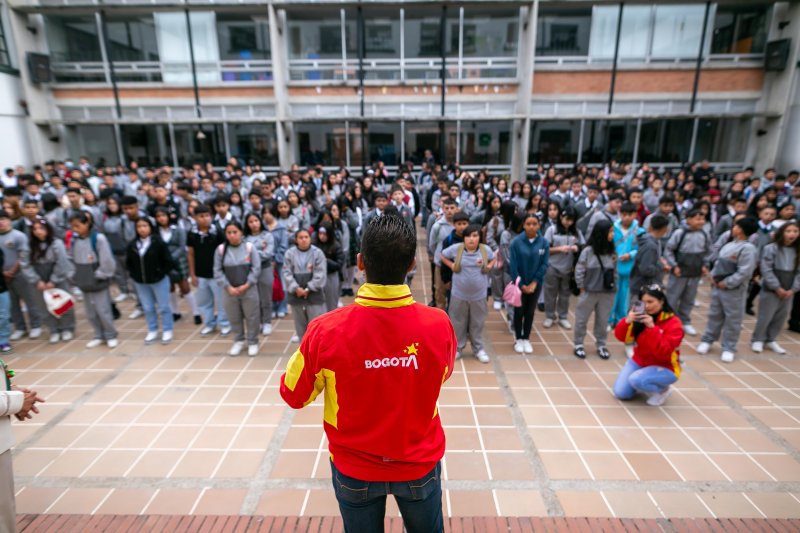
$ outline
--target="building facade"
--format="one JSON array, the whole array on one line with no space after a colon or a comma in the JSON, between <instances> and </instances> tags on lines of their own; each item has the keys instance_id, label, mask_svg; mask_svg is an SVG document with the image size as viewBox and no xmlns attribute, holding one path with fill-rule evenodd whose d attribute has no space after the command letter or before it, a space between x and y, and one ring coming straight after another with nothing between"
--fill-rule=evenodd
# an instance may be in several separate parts
<instances>
[{"instance_id":1,"label":"building facade","mask_svg":"<svg viewBox=\"0 0 800 533\"><path fill-rule=\"evenodd\" d=\"M431 149L439 160L521 176L539 164L601 163L612 160L671 166L707 158L720 169L775 166L782 170L800 166L800 87L797 77L800 43L800 2L627 3L564 1L372 2L221 0L0 0L0 127L9 141L0 145L0 164L7 166L83 155L112 164L135 159L146 165L210 162L221 166L232 156L270 168L286 168L293 163L359 167L380 160L390 167L404 160L420 161L424 150ZM768 43L788 39L788 57L779 70L765 68ZM50 61L42 81L28 64L43 56Z\"/></svg>"}]
</instances>

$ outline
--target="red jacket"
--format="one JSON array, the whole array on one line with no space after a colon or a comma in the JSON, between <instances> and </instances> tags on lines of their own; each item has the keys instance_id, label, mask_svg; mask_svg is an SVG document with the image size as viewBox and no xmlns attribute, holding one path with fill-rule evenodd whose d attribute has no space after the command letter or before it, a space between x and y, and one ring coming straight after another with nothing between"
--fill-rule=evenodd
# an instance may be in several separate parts
<instances>
[{"instance_id":1,"label":"red jacket","mask_svg":"<svg viewBox=\"0 0 800 533\"><path fill-rule=\"evenodd\" d=\"M680 377L681 369L679 347L684 335L682 321L672 313L661 312L653 328L645 328L635 340L635 345L632 360L641 367L657 365L671 370L675 373L676 377ZM634 342L632 331L634 324L627 324L623 318L615 327L615 335L618 340L628 344Z\"/></svg>"},{"instance_id":2,"label":"red jacket","mask_svg":"<svg viewBox=\"0 0 800 533\"><path fill-rule=\"evenodd\" d=\"M280 393L287 404L296 409L306 406L324 391L324 426L329 442L329 451L337 469L347 476L367 481L406 481L420 478L432 469L445 453L445 438L436 405L442 385L452 374L457 343L449 318L443 311L415 303L407 286L365 284L359 290L354 304L330 312L311 322L299 348L289 360L286 372L281 379Z\"/></svg>"}]
</instances>

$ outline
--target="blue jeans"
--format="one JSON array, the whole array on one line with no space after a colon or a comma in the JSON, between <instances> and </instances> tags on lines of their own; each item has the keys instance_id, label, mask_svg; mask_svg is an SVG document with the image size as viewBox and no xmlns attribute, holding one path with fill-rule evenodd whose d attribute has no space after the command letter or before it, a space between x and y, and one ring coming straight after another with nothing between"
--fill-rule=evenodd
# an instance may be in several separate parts
<instances>
[{"instance_id":1,"label":"blue jeans","mask_svg":"<svg viewBox=\"0 0 800 533\"><path fill-rule=\"evenodd\" d=\"M358 480L344 475L336 469L335 465L331 461L332 481L343 520L346 533L364 533L383 532L387 494L393 494L403 518L405 528L408 533L439 533L444 531L441 482L441 463L437 463L433 470L418 480L403 482L370 482Z\"/></svg>"},{"instance_id":2,"label":"blue jeans","mask_svg":"<svg viewBox=\"0 0 800 533\"><path fill-rule=\"evenodd\" d=\"M213 328L219 325L220 328L224 328L230 325L222 303L222 289L214 279L198 277L198 285L196 300L201 312L205 326ZM217 311L215 312L215 303Z\"/></svg>"},{"instance_id":3,"label":"blue jeans","mask_svg":"<svg viewBox=\"0 0 800 533\"><path fill-rule=\"evenodd\" d=\"M170 292L170 281L167 275L161 281L154 283L141 283L135 282L135 288L143 309L149 332L158 332L158 316L161 316L163 331L173 331L173 318L169 300Z\"/></svg>"},{"instance_id":4,"label":"blue jeans","mask_svg":"<svg viewBox=\"0 0 800 533\"><path fill-rule=\"evenodd\" d=\"M646 393L650 394L663 392L672 384L676 382L677 378L674 372L664 367L653 365L654 366L641 367L630 358L620 372L614 385L613 391L615 396L621 400L629 400L635 397L637 393Z\"/></svg>"},{"instance_id":5,"label":"blue jeans","mask_svg":"<svg viewBox=\"0 0 800 533\"><path fill-rule=\"evenodd\" d=\"M9 343L9 337L11 333L11 321L10 314L11 300L9 291L7 290L0 293L0 345L5 345Z\"/></svg>"}]
</instances>

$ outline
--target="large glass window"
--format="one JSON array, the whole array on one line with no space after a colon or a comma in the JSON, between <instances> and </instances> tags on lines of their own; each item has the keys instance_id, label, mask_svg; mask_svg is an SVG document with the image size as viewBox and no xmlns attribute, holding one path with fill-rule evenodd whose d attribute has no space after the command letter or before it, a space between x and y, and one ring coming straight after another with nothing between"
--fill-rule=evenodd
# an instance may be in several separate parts
<instances>
[{"instance_id":1,"label":"large glass window","mask_svg":"<svg viewBox=\"0 0 800 533\"><path fill-rule=\"evenodd\" d=\"M154 16L159 53L162 66L162 78L165 83L192 84L191 57L189 46L188 30L186 22L186 15L182 12L155 12Z\"/></svg>"},{"instance_id":2,"label":"large glass window","mask_svg":"<svg viewBox=\"0 0 800 533\"><path fill-rule=\"evenodd\" d=\"M529 164L533 165L542 164L558 164L573 163L577 162L581 121L534 121L531 127L529 158Z\"/></svg>"},{"instance_id":3,"label":"large glass window","mask_svg":"<svg viewBox=\"0 0 800 533\"><path fill-rule=\"evenodd\" d=\"M126 162L136 161L142 166L154 167L173 164L170 137L167 125L121 125L121 132L124 158Z\"/></svg>"},{"instance_id":4,"label":"large glass window","mask_svg":"<svg viewBox=\"0 0 800 533\"><path fill-rule=\"evenodd\" d=\"M366 124L365 136L368 158L363 164L369 165L381 161L388 166L398 165L400 161L401 137L401 124L397 122L372 122ZM350 141L351 165L361 166L363 153L360 126L360 122L351 122L350 127Z\"/></svg>"},{"instance_id":5,"label":"large glass window","mask_svg":"<svg viewBox=\"0 0 800 533\"><path fill-rule=\"evenodd\" d=\"M705 159L716 162L744 162L747 145L750 134L751 119L743 118L720 119L714 118L703 118L699 120L697 138L693 158L696 162Z\"/></svg>"},{"instance_id":6,"label":"large glass window","mask_svg":"<svg viewBox=\"0 0 800 533\"><path fill-rule=\"evenodd\" d=\"M197 83L213 83L220 81L219 64L219 49L217 41L216 21L214 12L202 12L192 11L189 16L192 34L192 41L196 70Z\"/></svg>"},{"instance_id":7,"label":"large glass window","mask_svg":"<svg viewBox=\"0 0 800 533\"><path fill-rule=\"evenodd\" d=\"M108 43L108 55L115 64L115 76L118 81L161 81L161 73L158 64L159 58L158 43L156 34L155 21L152 15L109 15L106 19L106 27ZM151 66L141 64L149 62L157 63Z\"/></svg>"},{"instance_id":8,"label":"large glass window","mask_svg":"<svg viewBox=\"0 0 800 533\"><path fill-rule=\"evenodd\" d=\"M117 163L117 154L113 127L109 125L74 125L65 127L65 139L69 155L75 160L84 156L97 166L104 166Z\"/></svg>"},{"instance_id":9,"label":"large glass window","mask_svg":"<svg viewBox=\"0 0 800 533\"><path fill-rule=\"evenodd\" d=\"M738 54L763 53L768 31L769 8L764 6L749 6L717 5L715 17L711 48L711 52L715 54Z\"/></svg>"},{"instance_id":10,"label":"large glass window","mask_svg":"<svg viewBox=\"0 0 800 533\"><path fill-rule=\"evenodd\" d=\"M352 53L352 58L357 56L357 39L354 16L343 36L342 32L341 9L326 9L315 5L313 9L306 8L302 11L292 11L287 13L288 23L289 54L291 79L319 80L324 79L342 79L344 75L342 63L343 55L343 45L346 53Z\"/></svg>"},{"instance_id":11,"label":"large glass window","mask_svg":"<svg viewBox=\"0 0 800 533\"><path fill-rule=\"evenodd\" d=\"M678 58L697 57L700 45L705 8L704 4L686 4L684 5L656 5L655 10L655 20L651 56L657 58Z\"/></svg>"},{"instance_id":12,"label":"large glass window","mask_svg":"<svg viewBox=\"0 0 800 533\"><path fill-rule=\"evenodd\" d=\"M46 36L48 43L56 81L63 82L81 81L88 82L105 81L105 74L102 64L102 57L96 20L93 15L63 17L59 16L47 16L46 21ZM83 63L75 66L74 63Z\"/></svg>"},{"instance_id":13,"label":"large glass window","mask_svg":"<svg viewBox=\"0 0 800 533\"><path fill-rule=\"evenodd\" d=\"M400 23L400 8L366 8L363 13L365 34L364 38L365 74L366 79L400 79L399 59L401 54L401 37L402 27ZM387 59L397 59L393 62L379 61ZM374 65L368 60L378 60Z\"/></svg>"},{"instance_id":14,"label":"large glass window","mask_svg":"<svg viewBox=\"0 0 800 533\"><path fill-rule=\"evenodd\" d=\"M404 17L404 49L406 61L405 77L409 79L438 79L440 75L440 64L436 64L441 59L441 25L442 7L417 7L413 9L406 9ZM444 41L446 57L455 58L452 62L448 60L447 77L456 77L457 73L453 64L457 59L459 51L459 11L457 7L449 6L447 10Z\"/></svg>"},{"instance_id":15,"label":"large glass window","mask_svg":"<svg viewBox=\"0 0 800 533\"><path fill-rule=\"evenodd\" d=\"M222 81L241 81L268 80L272 79L271 72L264 62L271 60L269 28L267 15L259 16L234 13L221 13L216 13L217 37L219 48L219 58L223 60L222 75Z\"/></svg>"},{"instance_id":16,"label":"large glass window","mask_svg":"<svg viewBox=\"0 0 800 533\"><path fill-rule=\"evenodd\" d=\"M344 123L295 123L294 129L296 134L299 160L301 165L310 166L319 164L327 166L343 166L347 164L347 145L346 128ZM353 127L351 123L351 132Z\"/></svg>"},{"instance_id":17,"label":"large glass window","mask_svg":"<svg viewBox=\"0 0 800 533\"><path fill-rule=\"evenodd\" d=\"M412 161L416 164L420 164L424 159L424 154L425 150L431 150L436 161L440 163L441 145L439 122L406 122L405 124L405 149L406 153L404 159Z\"/></svg>"},{"instance_id":18,"label":"large glass window","mask_svg":"<svg viewBox=\"0 0 800 533\"><path fill-rule=\"evenodd\" d=\"M592 21L592 14L589 8L541 8L539 14L537 22L536 45L536 56L587 56L589 51L589 38Z\"/></svg>"},{"instance_id":19,"label":"large glass window","mask_svg":"<svg viewBox=\"0 0 800 533\"><path fill-rule=\"evenodd\" d=\"M613 161L622 162L630 162L633 158L636 130L636 121L608 120L591 120L585 122L584 128L582 163L601 163Z\"/></svg>"},{"instance_id":20,"label":"large glass window","mask_svg":"<svg viewBox=\"0 0 800 533\"><path fill-rule=\"evenodd\" d=\"M463 63L462 78L503 78L516 76L516 57L518 48L519 32L519 9L501 9L483 10L479 8L469 6L464 8L463 36L462 51ZM496 58L515 58L512 62L496 62Z\"/></svg>"},{"instance_id":21,"label":"large glass window","mask_svg":"<svg viewBox=\"0 0 800 533\"><path fill-rule=\"evenodd\" d=\"M4 18L5 14L3 6L0 6L0 67L11 67L11 62L7 39L6 39Z\"/></svg>"},{"instance_id":22,"label":"large glass window","mask_svg":"<svg viewBox=\"0 0 800 533\"><path fill-rule=\"evenodd\" d=\"M689 119L677 119L673 120L643 120L641 126L637 161L652 163L684 163L688 161L693 127L693 121Z\"/></svg>"},{"instance_id":23,"label":"large glass window","mask_svg":"<svg viewBox=\"0 0 800 533\"><path fill-rule=\"evenodd\" d=\"M511 123L507 121L461 121L459 134L460 164L467 165L489 165L508 164L511 160Z\"/></svg>"},{"instance_id":24,"label":"large glass window","mask_svg":"<svg viewBox=\"0 0 800 533\"><path fill-rule=\"evenodd\" d=\"M183 167L191 166L196 163L204 164L210 162L218 167L226 164L226 159L223 130L221 124L183 124L174 126L174 133L179 165Z\"/></svg>"},{"instance_id":25,"label":"large glass window","mask_svg":"<svg viewBox=\"0 0 800 533\"><path fill-rule=\"evenodd\" d=\"M267 166L278 166L278 153L275 124L236 124L232 123L228 126L229 154L239 159L246 163Z\"/></svg>"},{"instance_id":26,"label":"large glass window","mask_svg":"<svg viewBox=\"0 0 800 533\"><path fill-rule=\"evenodd\" d=\"M619 59L637 59L646 57L648 49L652 10L650 5L625 5L622 12L622 29L620 34ZM592 24L590 40L590 55L594 58L611 59L614 55L616 41L619 6L615 5L593 6Z\"/></svg>"}]
</instances>

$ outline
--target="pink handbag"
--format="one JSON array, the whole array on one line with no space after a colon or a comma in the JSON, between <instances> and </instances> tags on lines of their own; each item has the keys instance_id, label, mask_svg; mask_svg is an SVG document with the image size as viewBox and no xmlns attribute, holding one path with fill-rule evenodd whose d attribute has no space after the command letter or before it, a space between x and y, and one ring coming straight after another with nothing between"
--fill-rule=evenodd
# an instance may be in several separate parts
<instances>
[{"instance_id":1,"label":"pink handbag","mask_svg":"<svg viewBox=\"0 0 800 533\"><path fill-rule=\"evenodd\" d=\"M522 292L518 285L520 281L520 277L517 277L515 281L508 283L504 290L503 297L503 301L514 307L520 307L521 305Z\"/></svg>"}]
</instances>

